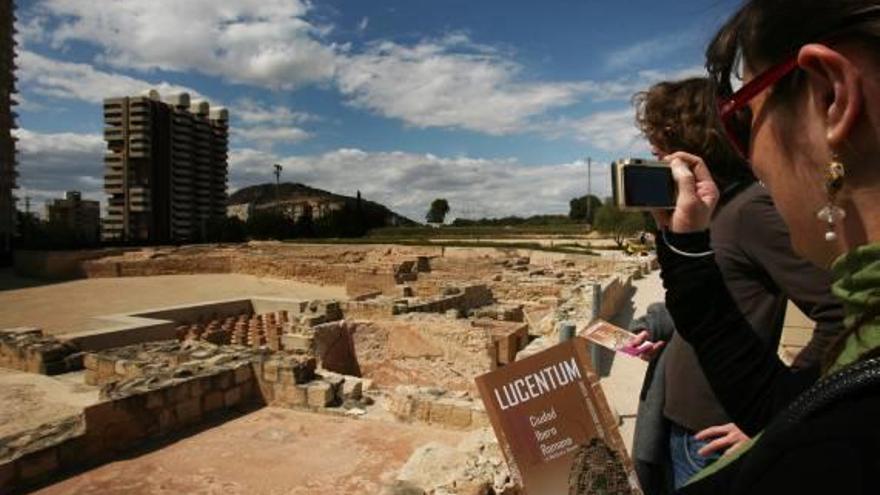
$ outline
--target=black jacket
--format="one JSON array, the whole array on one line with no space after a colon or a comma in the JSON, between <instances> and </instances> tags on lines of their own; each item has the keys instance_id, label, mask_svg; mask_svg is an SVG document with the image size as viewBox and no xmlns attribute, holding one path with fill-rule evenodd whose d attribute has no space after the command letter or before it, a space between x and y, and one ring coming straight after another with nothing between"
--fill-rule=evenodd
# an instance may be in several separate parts
<instances>
[{"instance_id":1,"label":"black jacket","mask_svg":"<svg viewBox=\"0 0 880 495\"><path fill-rule=\"evenodd\" d=\"M817 367L794 371L784 366L776 354L776 350L765 345L752 331L731 297L712 257L690 258L673 253L663 242L658 242L658 253L662 269L661 273L667 292L667 306L681 335L695 348L701 365L716 395L728 414L746 434L752 436L767 429L755 445L735 462L709 477L686 486L680 493L686 494L795 493L863 494L880 492L880 482L875 479L880 470L880 391L877 386L865 388L836 399L795 422L785 419L797 414L792 409L810 408L809 395L792 406L793 401L816 384L820 374ZM709 249L709 237L707 233L681 235L667 234L668 241L683 252L703 252Z\"/></svg>"}]
</instances>

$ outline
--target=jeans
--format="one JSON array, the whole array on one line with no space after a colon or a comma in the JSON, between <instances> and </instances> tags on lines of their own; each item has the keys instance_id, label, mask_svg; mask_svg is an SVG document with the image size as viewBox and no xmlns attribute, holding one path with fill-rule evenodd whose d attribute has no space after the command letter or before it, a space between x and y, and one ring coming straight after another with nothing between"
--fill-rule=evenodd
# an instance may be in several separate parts
<instances>
[{"instance_id":1,"label":"jeans","mask_svg":"<svg viewBox=\"0 0 880 495\"><path fill-rule=\"evenodd\" d=\"M693 432L674 423L670 423L670 452L672 465L674 485L676 491L686 484L690 478L719 458L721 454L717 452L705 457L696 452L709 442L695 439Z\"/></svg>"}]
</instances>

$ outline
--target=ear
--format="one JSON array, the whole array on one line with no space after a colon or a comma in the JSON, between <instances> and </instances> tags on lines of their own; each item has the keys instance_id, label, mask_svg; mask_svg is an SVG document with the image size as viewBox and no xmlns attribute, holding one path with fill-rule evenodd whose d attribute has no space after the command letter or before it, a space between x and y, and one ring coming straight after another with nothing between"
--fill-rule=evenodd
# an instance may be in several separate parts
<instances>
[{"instance_id":1,"label":"ear","mask_svg":"<svg viewBox=\"0 0 880 495\"><path fill-rule=\"evenodd\" d=\"M820 115L825 116L828 142L832 148L838 148L852 132L862 111L863 100L862 75L861 71L853 61L840 52L821 44L808 44L801 48L798 55L798 64L807 74L807 85L813 96L812 101Z\"/></svg>"}]
</instances>

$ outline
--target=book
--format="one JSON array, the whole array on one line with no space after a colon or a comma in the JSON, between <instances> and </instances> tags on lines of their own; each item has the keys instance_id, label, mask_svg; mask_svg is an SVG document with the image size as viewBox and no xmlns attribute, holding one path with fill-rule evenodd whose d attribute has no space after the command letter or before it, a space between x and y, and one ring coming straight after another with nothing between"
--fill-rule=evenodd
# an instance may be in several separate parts
<instances>
[{"instance_id":1,"label":"book","mask_svg":"<svg viewBox=\"0 0 880 495\"><path fill-rule=\"evenodd\" d=\"M577 335L585 338L608 349L636 357L642 354L645 350L651 346L651 342L645 342L638 346L633 346L629 343L634 337L633 333L623 329L606 321L600 319L595 321L582 330L577 331Z\"/></svg>"},{"instance_id":2,"label":"book","mask_svg":"<svg viewBox=\"0 0 880 495\"><path fill-rule=\"evenodd\" d=\"M617 419L612 413L596 375L590 365L587 341L579 336L475 379L491 423L514 480L527 495L641 494L633 465L628 456L617 426Z\"/></svg>"}]
</instances>

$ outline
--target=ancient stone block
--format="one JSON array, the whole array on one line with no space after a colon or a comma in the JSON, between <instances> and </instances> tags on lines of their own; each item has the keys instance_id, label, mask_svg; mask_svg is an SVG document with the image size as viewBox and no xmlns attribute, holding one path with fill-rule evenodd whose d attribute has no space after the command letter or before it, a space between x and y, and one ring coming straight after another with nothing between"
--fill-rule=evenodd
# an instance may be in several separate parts
<instances>
[{"instance_id":1,"label":"ancient stone block","mask_svg":"<svg viewBox=\"0 0 880 495\"><path fill-rule=\"evenodd\" d=\"M58 453L56 448L50 448L27 455L18 460L18 468L19 478L21 482L28 483L41 479L48 476L58 468Z\"/></svg>"},{"instance_id":2,"label":"ancient stone block","mask_svg":"<svg viewBox=\"0 0 880 495\"><path fill-rule=\"evenodd\" d=\"M84 451L86 450L86 442L84 437L75 437L67 440L58 445L58 460L60 468L68 468L82 463ZM0 481L0 488L4 484Z\"/></svg>"},{"instance_id":3,"label":"ancient stone block","mask_svg":"<svg viewBox=\"0 0 880 495\"><path fill-rule=\"evenodd\" d=\"M5 493L15 481L15 461L10 461L8 462L0 463L0 492Z\"/></svg>"},{"instance_id":4,"label":"ancient stone block","mask_svg":"<svg viewBox=\"0 0 880 495\"><path fill-rule=\"evenodd\" d=\"M165 395L164 391L160 390L152 391L146 394L145 404L148 409L154 409L162 407L165 403Z\"/></svg>"},{"instance_id":5,"label":"ancient stone block","mask_svg":"<svg viewBox=\"0 0 880 495\"><path fill-rule=\"evenodd\" d=\"M197 422L201 417L202 410L201 407L201 399L197 397L198 398L192 398L178 404L177 405L175 411L179 421L184 424L191 424Z\"/></svg>"},{"instance_id":6,"label":"ancient stone block","mask_svg":"<svg viewBox=\"0 0 880 495\"><path fill-rule=\"evenodd\" d=\"M309 383L306 387L307 389L308 405L312 407L326 407L331 405L335 399L332 385L324 381L316 381Z\"/></svg>"},{"instance_id":7,"label":"ancient stone block","mask_svg":"<svg viewBox=\"0 0 880 495\"><path fill-rule=\"evenodd\" d=\"M165 408L160 411L158 418L159 428L160 434L166 434L176 429L178 425L174 409L170 408Z\"/></svg>"},{"instance_id":8,"label":"ancient stone block","mask_svg":"<svg viewBox=\"0 0 880 495\"><path fill-rule=\"evenodd\" d=\"M190 397L196 398L200 398L206 391L206 390L210 385L210 380L200 378L196 378L188 382L189 384L189 393Z\"/></svg>"},{"instance_id":9,"label":"ancient stone block","mask_svg":"<svg viewBox=\"0 0 880 495\"><path fill-rule=\"evenodd\" d=\"M270 360L263 363L263 379L270 382L275 382L279 380L279 367L280 363L274 360Z\"/></svg>"},{"instance_id":10,"label":"ancient stone block","mask_svg":"<svg viewBox=\"0 0 880 495\"><path fill-rule=\"evenodd\" d=\"M471 426L472 420L472 412L469 405L457 406L453 406L449 412L445 423L446 425L457 428L467 428Z\"/></svg>"},{"instance_id":11,"label":"ancient stone block","mask_svg":"<svg viewBox=\"0 0 880 495\"><path fill-rule=\"evenodd\" d=\"M99 366L99 362L98 359L97 354L93 353L86 353L83 358L83 363L84 367L88 370L97 370Z\"/></svg>"},{"instance_id":12,"label":"ancient stone block","mask_svg":"<svg viewBox=\"0 0 880 495\"><path fill-rule=\"evenodd\" d=\"M239 387L234 387L224 392L224 403L226 407L231 407L239 404L242 401L241 390Z\"/></svg>"},{"instance_id":13,"label":"ancient stone block","mask_svg":"<svg viewBox=\"0 0 880 495\"><path fill-rule=\"evenodd\" d=\"M98 364L99 376L103 379L110 378L116 374L116 366L115 361L102 356L98 358Z\"/></svg>"},{"instance_id":14,"label":"ancient stone block","mask_svg":"<svg viewBox=\"0 0 880 495\"><path fill-rule=\"evenodd\" d=\"M84 375L84 383L87 385L96 386L100 384L100 381L97 372L91 370L87 370Z\"/></svg>"},{"instance_id":15,"label":"ancient stone block","mask_svg":"<svg viewBox=\"0 0 880 495\"><path fill-rule=\"evenodd\" d=\"M428 420L429 422L439 424L448 424L450 421L450 417L454 408L451 404L436 402L430 404L430 410Z\"/></svg>"},{"instance_id":16,"label":"ancient stone block","mask_svg":"<svg viewBox=\"0 0 880 495\"><path fill-rule=\"evenodd\" d=\"M231 370L222 372L214 376L212 380L212 388L219 390L225 390L231 387L234 382L234 374Z\"/></svg>"},{"instance_id":17,"label":"ancient stone block","mask_svg":"<svg viewBox=\"0 0 880 495\"><path fill-rule=\"evenodd\" d=\"M250 365L244 365L235 369L235 384L241 384L252 379L254 374Z\"/></svg>"},{"instance_id":18,"label":"ancient stone block","mask_svg":"<svg viewBox=\"0 0 880 495\"><path fill-rule=\"evenodd\" d=\"M307 352L312 352L314 348L314 340L312 336L299 333L293 333L289 334L286 334L281 337L282 347L286 350L297 350Z\"/></svg>"},{"instance_id":19,"label":"ancient stone block","mask_svg":"<svg viewBox=\"0 0 880 495\"><path fill-rule=\"evenodd\" d=\"M303 407L309 405L307 387L303 385L285 384L275 384L275 400L282 405L290 407Z\"/></svg>"},{"instance_id":20,"label":"ancient stone block","mask_svg":"<svg viewBox=\"0 0 880 495\"><path fill-rule=\"evenodd\" d=\"M431 412L432 406L431 402L418 400L414 400L412 411L410 419L422 422L429 422L431 417Z\"/></svg>"},{"instance_id":21,"label":"ancient stone block","mask_svg":"<svg viewBox=\"0 0 880 495\"><path fill-rule=\"evenodd\" d=\"M176 404L184 401L190 397L190 386L188 382L182 382L166 389L166 401L170 404Z\"/></svg>"},{"instance_id":22,"label":"ancient stone block","mask_svg":"<svg viewBox=\"0 0 880 495\"><path fill-rule=\"evenodd\" d=\"M484 409L477 409L475 408L471 410L471 423L474 428L482 428L490 426L490 422L487 414Z\"/></svg>"},{"instance_id":23,"label":"ancient stone block","mask_svg":"<svg viewBox=\"0 0 880 495\"><path fill-rule=\"evenodd\" d=\"M203 400L203 409L205 413L212 412L217 410L223 408L225 403L224 398L224 392L220 391L211 391L204 395Z\"/></svg>"},{"instance_id":24,"label":"ancient stone block","mask_svg":"<svg viewBox=\"0 0 880 495\"><path fill-rule=\"evenodd\" d=\"M114 367L114 374L121 376L127 376L126 365L129 363L125 360L120 359L115 362Z\"/></svg>"},{"instance_id":25,"label":"ancient stone block","mask_svg":"<svg viewBox=\"0 0 880 495\"><path fill-rule=\"evenodd\" d=\"M357 400L362 397L362 389L363 385L361 380L359 378L346 376L342 386L341 395L343 400L349 400L347 399Z\"/></svg>"}]
</instances>

